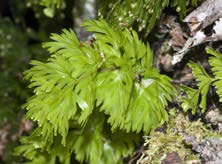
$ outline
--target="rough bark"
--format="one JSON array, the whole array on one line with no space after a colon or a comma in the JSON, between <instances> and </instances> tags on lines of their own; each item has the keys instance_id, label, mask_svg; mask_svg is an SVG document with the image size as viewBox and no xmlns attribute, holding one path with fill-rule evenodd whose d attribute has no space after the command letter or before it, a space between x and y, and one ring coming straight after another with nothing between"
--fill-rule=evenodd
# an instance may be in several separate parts
<instances>
[{"instance_id":1,"label":"rough bark","mask_svg":"<svg viewBox=\"0 0 222 164\"><path fill-rule=\"evenodd\" d=\"M204 2L203 1L202 5L188 15L184 20L184 22L188 23L189 26L192 33L199 30L199 29L203 29L207 27L209 25L216 21L218 18L222 17L222 0L208 0Z\"/></svg>"},{"instance_id":2,"label":"rough bark","mask_svg":"<svg viewBox=\"0 0 222 164\"><path fill-rule=\"evenodd\" d=\"M192 150L193 150L199 153L202 159L202 162L206 164L221 164L222 162L222 140L219 138L209 138L204 140L200 142L197 142L193 137L189 137L185 135L184 134L185 141L190 144L192 145Z\"/></svg>"},{"instance_id":3,"label":"rough bark","mask_svg":"<svg viewBox=\"0 0 222 164\"><path fill-rule=\"evenodd\" d=\"M222 18L222 0L206 0L202 5L188 15L184 20L188 25L190 29L191 33L191 37L187 39L187 40L183 48L174 55L172 62L173 65L181 61L185 54L193 47L206 42L222 40L222 35L216 31L215 30L217 28L214 28L215 34L211 35L213 36L207 36L201 31L209 25L215 22L217 19Z\"/></svg>"}]
</instances>

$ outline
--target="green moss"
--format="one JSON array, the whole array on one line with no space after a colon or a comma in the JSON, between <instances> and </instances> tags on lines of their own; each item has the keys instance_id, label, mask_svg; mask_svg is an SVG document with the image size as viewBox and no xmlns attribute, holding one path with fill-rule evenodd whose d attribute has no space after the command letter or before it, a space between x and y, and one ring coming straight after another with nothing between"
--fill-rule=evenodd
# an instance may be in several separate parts
<instances>
[{"instance_id":1,"label":"green moss","mask_svg":"<svg viewBox=\"0 0 222 164\"><path fill-rule=\"evenodd\" d=\"M145 145L147 149L144 152L144 156L138 161L141 163L158 163L163 159L165 158L167 154L173 152L177 152L182 160L182 161L187 162L191 160L201 161L199 155L192 152L190 144L185 142L185 140L184 136L194 137L198 142L208 137L217 135L217 133L212 131L211 129L206 127L200 120L194 122L190 122L186 116L182 114L179 114L175 116L171 116L168 126L164 132L159 130L153 132L150 136L146 136L145 139Z\"/></svg>"}]
</instances>

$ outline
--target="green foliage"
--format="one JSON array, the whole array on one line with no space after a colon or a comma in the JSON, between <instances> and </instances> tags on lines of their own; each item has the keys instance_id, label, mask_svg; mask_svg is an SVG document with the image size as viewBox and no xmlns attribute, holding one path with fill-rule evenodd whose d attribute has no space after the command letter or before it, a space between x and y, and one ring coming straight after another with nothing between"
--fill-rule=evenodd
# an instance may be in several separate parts
<instances>
[{"instance_id":1,"label":"green foliage","mask_svg":"<svg viewBox=\"0 0 222 164\"><path fill-rule=\"evenodd\" d=\"M61 144L61 136L55 136L52 143L43 140L40 133L41 133L42 129L38 129L29 137L22 138L21 142L24 144L15 149L16 155L22 155L29 159L31 164L35 164L42 163L46 163L49 161L54 164L58 156L60 163L70 163L70 158L73 152L76 154L75 158L81 162L86 161L90 163L100 163L104 164L121 163L121 157L131 155L133 152L135 143L138 143L139 139L138 135L133 134L131 133L127 134L121 131L116 131L115 135L110 131L110 127L104 122L106 118L104 114L95 109L94 113L90 117L87 123L83 129L75 120L70 124L71 128L68 133L66 139L66 146Z\"/></svg>"},{"instance_id":2,"label":"green foliage","mask_svg":"<svg viewBox=\"0 0 222 164\"><path fill-rule=\"evenodd\" d=\"M197 6L197 2L202 0L187 0L189 1L185 0L172 0L171 3L172 3L171 5L172 7L176 7L176 11L179 13L180 17L181 20L185 15L186 17L186 10L187 6L191 3L192 6Z\"/></svg>"},{"instance_id":3,"label":"green foliage","mask_svg":"<svg viewBox=\"0 0 222 164\"><path fill-rule=\"evenodd\" d=\"M120 162L121 157L132 153L136 136L124 133L118 130L122 130L148 133L164 122L168 120L168 115L165 109L167 102L172 100L175 90L171 83L171 79L164 75L159 74L157 70L152 67L152 54L149 47L140 41L135 31L129 32L126 28L124 31L112 29L103 19L92 21L87 21L83 24L89 31L94 32L96 38L91 45L87 42L79 42L72 30L63 30L62 35L52 34L51 39L54 41L43 44L52 56L47 63L32 61L33 68L25 72L26 79L30 79L31 83L29 87L34 88L35 95L31 97L24 106L28 111L26 115L27 119L32 119L38 123L38 127L29 140L30 143L33 137L39 137L41 143L39 149L44 150L51 154L56 150L53 146L58 137L64 147L68 148L70 154L74 152L78 161L87 161L91 163L107 163ZM29 150L22 146L17 149L17 153L20 154Z\"/></svg>"},{"instance_id":4,"label":"green foliage","mask_svg":"<svg viewBox=\"0 0 222 164\"><path fill-rule=\"evenodd\" d=\"M192 73L198 83L198 88L197 90L186 86L181 86L181 89L186 92L186 96L183 96L178 100L182 102L182 107L186 112L188 109L192 109L192 110L193 115L196 111L197 106L199 102L199 98L201 94L201 100L199 106L202 110L202 112L205 112L206 108L207 100L206 100L209 88L212 83L213 83L213 85L216 89L216 91L220 99L219 101L222 102L222 80L221 82L222 76L221 72L222 70L222 54L213 50L212 48L207 48L206 52L212 55L214 55L209 58L209 62L213 72L214 78L211 78L201 65L199 65L192 62L191 62L187 65L192 69Z\"/></svg>"},{"instance_id":5,"label":"green foliage","mask_svg":"<svg viewBox=\"0 0 222 164\"><path fill-rule=\"evenodd\" d=\"M191 88L187 86L182 85L181 84L180 89L186 93L185 97L184 95L179 98L180 103L181 101L181 106L186 113L189 109L192 109L192 114L195 114L196 112L197 104L198 106L199 94L200 92L198 90Z\"/></svg>"},{"instance_id":6,"label":"green foliage","mask_svg":"<svg viewBox=\"0 0 222 164\"><path fill-rule=\"evenodd\" d=\"M23 79L23 72L29 68L28 63L31 57L39 53L44 54L44 51L35 49L36 44L28 45L29 37L27 33L22 30L15 24L9 19L0 18L0 80L0 130L4 129L4 127L8 125L10 127L5 133L11 136L16 136L19 130L21 120L25 111L20 110L22 105L25 101L31 94L30 90L26 88L26 84ZM1 143L1 147L5 147L5 149L1 148L4 154L0 160L0 163L12 163L13 160L15 160L11 153L17 144L16 138L7 137L8 143L2 140ZM4 136L4 130L0 135ZM38 58L41 59L41 57Z\"/></svg>"},{"instance_id":7,"label":"green foliage","mask_svg":"<svg viewBox=\"0 0 222 164\"><path fill-rule=\"evenodd\" d=\"M63 0L26 0L28 1L27 4L28 7L38 4L38 5L43 6L45 7L43 11L46 16L51 18L55 17L54 16L57 8L58 9L64 8L65 4L65 1Z\"/></svg>"},{"instance_id":8,"label":"green foliage","mask_svg":"<svg viewBox=\"0 0 222 164\"><path fill-rule=\"evenodd\" d=\"M192 152L191 148L187 146L190 143L187 143L185 137L191 137L198 142L199 142L206 138L214 136L218 136L215 132L208 128L204 126L203 122L199 120L194 122L190 122L189 119L182 114L181 113L174 116L172 114L171 116L166 129L164 132L160 131L156 131L154 132L150 135L146 137L145 138L145 142L146 150L143 152L144 154L143 158L136 162L143 164L152 163L159 163L165 158L168 153L177 152L181 159L184 163L191 163L195 160L200 162L200 158L198 154Z\"/></svg>"},{"instance_id":9,"label":"green foliage","mask_svg":"<svg viewBox=\"0 0 222 164\"><path fill-rule=\"evenodd\" d=\"M15 130L18 128L19 117L18 119L19 114L21 114L16 111L20 108L21 103L23 103L28 96L28 92L25 88L24 83L22 79L22 72L26 69L28 64L26 62L30 56L27 47L27 39L25 36L21 35L21 31L13 25L13 23L9 20L0 18L0 25L1 23L0 32L0 128L5 124L10 122Z\"/></svg>"},{"instance_id":10,"label":"green foliage","mask_svg":"<svg viewBox=\"0 0 222 164\"><path fill-rule=\"evenodd\" d=\"M156 21L159 19L164 8L168 6L176 7L176 11L180 14L181 20L186 14L186 8L190 3L190 1L184 0L171 0L173 1L167 0L123 0L125 1L119 0L114 0L102 1L103 0L99 1L99 3L100 8L99 9L99 16L104 17L111 23L116 27L124 28L126 27L130 28L131 27L137 27L139 32L140 31L144 30L146 36L152 30L155 25ZM196 5L198 1L199 0L192 0L191 3L192 5Z\"/></svg>"},{"instance_id":11,"label":"green foliage","mask_svg":"<svg viewBox=\"0 0 222 164\"><path fill-rule=\"evenodd\" d=\"M196 111L196 109L198 102L200 94L201 96L201 101L199 105L199 106L202 110L203 113L206 109L206 100L208 91L212 80L201 65L196 64L193 62L191 62L187 65L192 69L192 73L198 83L198 90L197 90L184 86L180 87L187 93L187 97L179 99L184 103L182 103L182 107L186 112L188 109L192 109L192 110L193 115Z\"/></svg>"},{"instance_id":12,"label":"green foliage","mask_svg":"<svg viewBox=\"0 0 222 164\"><path fill-rule=\"evenodd\" d=\"M212 55L209 60L210 65L211 65L214 76L215 76L213 85L215 86L218 96L219 94L220 100L218 101L222 102L222 73L221 75L222 67L222 54L213 50L212 48L207 48L207 53L208 53Z\"/></svg>"},{"instance_id":13,"label":"green foliage","mask_svg":"<svg viewBox=\"0 0 222 164\"><path fill-rule=\"evenodd\" d=\"M46 7L43 12L44 12L45 15L52 18L53 17L54 17L55 12L55 8L60 8L62 5L62 0L41 0L40 3L42 5Z\"/></svg>"}]
</instances>

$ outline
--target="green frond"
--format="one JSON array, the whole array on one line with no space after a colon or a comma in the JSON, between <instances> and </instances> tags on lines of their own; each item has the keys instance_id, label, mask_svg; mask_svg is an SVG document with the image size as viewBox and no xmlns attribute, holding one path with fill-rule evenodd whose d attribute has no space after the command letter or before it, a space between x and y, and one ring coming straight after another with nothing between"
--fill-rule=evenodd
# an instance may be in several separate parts
<instances>
[{"instance_id":1,"label":"green frond","mask_svg":"<svg viewBox=\"0 0 222 164\"><path fill-rule=\"evenodd\" d=\"M120 28L131 27L132 27L134 23L138 23L138 27L139 31L143 31L141 30L146 29L148 34L154 26L156 21L160 16L163 9L169 4L169 0L135 0L115 1L111 0L109 1L100 1L100 6L99 15L100 13L103 18L104 15L106 19L116 27Z\"/></svg>"},{"instance_id":2,"label":"green frond","mask_svg":"<svg viewBox=\"0 0 222 164\"><path fill-rule=\"evenodd\" d=\"M138 143L139 139L139 136L131 133L127 134L123 132L118 130L114 134L110 131L110 127L107 124L104 124L106 120L105 121L105 116L103 113L99 112L100 113L96 112L92 114L92 115L84 129L81 133L73 132L73 136L69 139L74 140L73 145L72 147L76 155L76 159L80 161L81 162L88 161L88 163L92 164L96 163L105 164L122 163L121 160L122 157L126 157L133 153L135 143ZM107 125L109 128L108 130Z\"/></svg>"},{"instance_id":3,"label":"green frond","mask_svg":"<svg viewBox=\"0 0 222 164\"><path fill-rule=\"evenodd\" d=\"M117 30L112 30L104 20L100 19L100 21L88 21L82 25L86 25L87 29L95 33L97 39L95 42L104 55L104 60L100 71L97 76L97 106L101 104L101 110L104 110L106 114L110 115L108 122L111 123L113 131L118 127L139 132L143 129L145 132L149 132L151 128L155 127L162 121L167 121L167 115L164 107L167 105L166 100L171 101L171 97L174 93L174 89L170 83L170 79L159 74L156 70L152 68L152 57L153 55L148 45L147 46L140 41L136 32L132 30L132 34L127 30L121 32ZM145 77L151 81L155 81L154 84L147 88L150 98L147 98L146 95L139 97L142 102L147 101L148 106L141 106L136 103L136 107L140 109L128 108L135 102L130 100L135 91L132 86L136 85L138 77ZM144 119L135 119L130 117L134 110L137 111L142 110L148 114L144 115ZM132 122L125 124L125 117ZM107 34L109 39L98 40L101 38L107 38ZM120 45L116 46L117 43L121 43ZM153 92L158 93L154 96ZM143 109L147 107L147 111ZM155 117L156 112L158 117ZM146 128L142 129L144 125ZM152 116L152 119L148 116ZM136 101L138 101L136 97Z\"/></svg>"},{"instance_id":4,"label":"green frond","mask_svg":"<svg viewBox=\"0 0 222 164\"><path fill-rule=\"evenodd\" d=\"M182 85L181 84L180 89L186 93L186 95L181 97L180 97L179 101L182 102L181 106L186 113L189 109L191 109L192 114L195 114L196 112L196 110L198 103L200 91L195 89Z\"/></svg>"},{"instance_id":5,"label":"green frond","mask_svg":"<svg viewBox=\"0 0 222 164\"><path fill-rule=\"evenodd\" d=\"M206 109L206 101L207 95L210 85L212 81L208 74L206 73L205 69L201 66L197 64L193 63L195 62L191 62L187 65L191 68L192 68L192 73L193 75L196 79L198 83L198 88L199 92L201 95L201 101L199 106L200 106L201 109L202 107L202 111L203 113Z\"/></svg>"},{"instance_id":6,"label":"green frond","mask_svg":"<svg viewBox=\"0 0 222 164\"><path fill-rule=\"evenodd\" d=\"M119 161L122 156L128 155L133 149L133 144L131 140L124 139L122 140L110 132L110 136L104 135L104 124L109 123L112 130L118 132L119 128L125 130L147 133L169 119L165 109L168 101L172 101L172 98L175 94L175 90L171 83L171 79L166 76L160 74L152 65L153 59L153 55L148 44L146 45L141 41L135 31L112 29L104 20L86 21L84 24L88 30L94 32L96 37L91 46L88 42L79 43L73 31L63 30L62 35L53 34L51 38L54 40L43 45L52 54L47 63L43 63L36 61L32 61L33 68L25 72L25 78L30 80L31 84L28 86L34 89L35 95L29 99L24 106L28 111L26 117L38 122L38 127L32 135L41 138L43 144L41 150L51 150L58 137L62 138L57 142L61 142L63 147L71 144L70 151L76 153L76 159L82 162L87 160L91 163L105 163L113 161ZM126 145L119 150L114 149L120 145ZM117 137L122 143L115 144ZM75 130L70 130L73 125L73 121L75 125ZM113 154L108 157L104 152ZM71 141L69 140L72 133ZM99 109L99 113L95 111Z\"/></svg>"},{"instance_id":7,"label":"green frond","mask_svg":"<svg viewBox=\"0 0 222 164\"><path fill-rule=\"evenodd\" d=\"M215 77L213 78L210 77L202 66L199 65L194 63L195 62L191 62L187 65L192 69L192 73L198 83L198 89L196 90L185 86L181 86L181 89L186 92L186 96L181 96L183 97L179 100L182 102L182 107L186 112L188 109L192 109L192 111L193 115L196 111L196 109L200 95L201 95L201 100L199 106L202 110L202 112L205 112L206 108L206 102L207 96L211 82L215 86L217 94L219 95L220 99L219 101L222 102L222 81L221 83L222 77L222 73L221 75L222 67L222 54L213 50L212 48L207 48L206 50L208 54L214 55L209 58L209 62L212 68L213 73Z\"/></svg>"},{"instance_id":8,"label":"green frond","mask_svg":"<svg viewBox=\"0 0 222 164\"><path fill-rule=\"evenodd\" d=\"M199 106L202 110L202 113L205 112L206 108L206 100L210 85L212 81L212 80L205 70L201 65L196 64L193 62L189 62L188 65L192 70L192 73L196 80L198 84L198 89L193 89L189 87L182 85L180 87L186 94L186 96L182 96L180 99L180 100L182 103L182 107L185 112L190 109L192 110L192 114L195 114L196 112L196 108L197 108L200 97L201 95L201 100Z\"/></svg>"},{"instance_id":9,"label":"green frond","mask_svg":"<svg viewBox=\"0 0 222 164\"><path fill-rule=\"evenodd\" d=\"M74 32L70 29L69 30L63 29L63 33L61 35L55 34L51 34L51 36L50 38L54 41L52 42L43 43L43 48L45 48L47 49L49 53L53 54L62 49L70 49L78 51L76 52L77 54L79 49L75 47L81 46L80 45L80 43L79 43L77 38Z\"/></svg>"},{"instance_id":10,"label":"green frond","mask_svg":"<svg viewBox=\"0 0 222 164\"><path fill-rule=\"evenodd\" d=\"M77 111L77 103L81 110L81 115L79 118L79 123L84 123L92 111L94 106L95 82L95 72L98 64L94 64L96 59L92 57L96 53L88 45L76 46L78 42L74 33L64 30L64 33L60 36L55 34L52 38L56 41L44 44L48 49L50 53L55 53L54 57L50 58L48 63L43 63L36 61L32 62L33 67L28 71L25 72L26 76L25 77L31 81L30 87L35 87L34 91L36 95L31 98L25 106L28 110L27 117L37 121L39 125L46 129L44 125L48 122L46 128L49 124L53 124L52 129L55 135L59 132L64 137L63 144L65 144L65 138L68 132L69 127L68 123L70 119L74 118ZM41 135L47 136L48 129L47 131Z\"/></svg>"},{"instance_id":11,"label":"green frond","mask_svg":"<svg viewBox=\"0 0 222 164\"><path fill-rule=\"evenodd\" d=\"M101 110L104 110L106 114L110 114L108 121L112 124L112 128L115 129L120 126L120 125L124 119L124 115L128 107L129 102L131 94L131 91L133 83L133 74L132 70L126 70L127 68L126 66L125 70L117 70L110 72L101 72L97 77L97 85L96 83L97 91L96 93L97 97L97 106L101 105L102 103Z\"/></svg>"},{"instance_id":12,"label":"green frond","mask_svg":"<svg viewBox=\"0 0 222 164\"><path fill-rule=\"evenodd\" d=\"M48 124L52 124L53 126L49 131L50 134L53 130L56 136L58 131L65 139L68 132L68 125L69 119L74 118L77 108L75 103L82 103L83 100L78 96L76 92L73 92L76 82L76 80L70 75L73 70L72 65L68 61L61 57L56 58L51 58L49 63L43 63L36 61L32 62L33 67L28 71L25 72L26 78L31 80L29 87L35 87L34 91L35 95L31 97L25 106L28 111L26 117L35 121L37 121L40 127L48 129ZM47 131L45 134L43 130L42 136L47 136Z\"/></svg>"},{"instance_id":13,"label":"green frond","mask_svg":"<svg viewBox=\"0 0 222 164\"><path fill-rule=\"evenodd\" d=\"M50 144L47 142L42 141L41 137L35 136L27 137L23 137L20 141L24 144L16 148L15 155L23 155L30 160L31 160L30 164L37 164L39 161L43 164L50 163L54 164L57 157L61 163L65 163L66 164L70 163L70 157L72 153L75 153L76 159L83 163L85 161L92 164L96 163L105 164L122 163L121 160L122 157L126 157L133 153L135 143L138 143L139 139L139 136L131 133L127 134L121 131L117 131L114 135L107 127L109 125L104 126L105 115L97 110L90 117L83 130L76 125L74 129L70 130L67 136L66 140L67 146L60 145L61 140L61 136L56 136L53 143ZM47 149L42 150L45 146Z\"/></svg>"},{"instance_id":14,"label":"green frond","mask_svg":"<svg viewBox=\"0 0 222 164\"><path fill-rule=\"evenodd\" d=\"M15 149L15 151L14 155L22 155L26 157L30 161L24 163L27 164L47 164L47 163L51 164L55 164L57 160L56 161L57 157L61 163L68 164L70 163L70 155L71 157L70 149L69 147L65 147L59 143L62 142L58 139L59 137L56 138L52 147L46 151L42 151L41 147L42 148L46 143L43 143L40 137L35 137L29 136L31 137L24 137L20 139L20 140L23 145L19 146Z\"/></svg>"},{"instance_id":15,"label":"green frond","mask_svg":"<svg viewBox=\"0 0 222 164\"><path fill-rule=\"evenodd\" d=\"M82 131L83 132L78 133L78 130L77 132L73 132L73 135L70 133L73 137L69 139L75 140L74 141L72 147L76 155L76 159L81 162L87 161L90 163L100 163L101 159L102 159L103 149L103 135L102 133L105 116L101 113L95 112L91 117L90 119Z\"/></svg>"},{"instance_id":16,"label":"green frond","mask_svg":"<svg viewBox=\"0 0 222 164\"><path fill-rule=\"evenodd\" d=\"M141 83L134 83L132 95L130 104L127 113L125 122L124 127L128 132L132 130L133 131L140 132L143 128L143 131L147 133L152 129L153 129L158 126L162 123L166 121L168 121L168 115L166 111L164 109L167 104L167 100L171 101L171 97L172 93L174 90L171 84L169 79L163 79L166 78L162 75L158 75L160 76L153 74L152 76L150 73L148 77L143 79Z\"/></svg>"},{"instance_id":17,"label":"green frond","mask_svg":"<svg viewBox=\"0 0 222 164\"><path fill-rule=\"evenodd\" d=\"M95 32L96 34L96 39L105 43L109 43L112 44L114 49L117 49L123 46L124 45L123 38L121 38L121 32L119 30L115 30L111 28L110 27L106 22L104 19L98 19L100 20L96 20L92 21L88 20L86 22L82 23L82 26L85 26L88 31Z\"/></svg>"},{"instance_id":18,"label":"green frond","mask_svg":"<svg viewBox=\"0 0 222 164\"><path fill-rule=\"evenodd\" d=\"M220 99L219 101L222 102L222 72L221 74L222 70L222 53L220 53L216 51L211 48L207 48L206 52L214 56L210 57L209 61L212 68L213 73L215 77L213 85L215 86L217 94L219 95Z\"/></svg>"}]
</instances>

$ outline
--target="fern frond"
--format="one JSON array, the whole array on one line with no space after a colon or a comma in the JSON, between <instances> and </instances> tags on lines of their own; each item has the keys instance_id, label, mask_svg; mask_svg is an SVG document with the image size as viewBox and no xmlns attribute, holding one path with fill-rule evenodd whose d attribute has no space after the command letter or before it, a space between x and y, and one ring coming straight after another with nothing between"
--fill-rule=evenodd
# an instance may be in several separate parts
<instances>
[{"instance_id":1,"label":"fern frond","mask_svg":"<svg viewBox=\"0 0 222 164\"><path fill-rule=\"evenodd\" d=\"M192 72L193 76L197 79L198 84L198 88L199 92L201 95L201 101L199 106L200 106L201 109L202 107L202 111L203 113L206 109L206 99L209 88L212 81L209 75L208 75L203 67L199 65L194 63L195 62L191 62L187 65L191 68L192 68Z\"/></svg>"},{"instance_id":2,"label":"fern frond","mask_svg":"<svg viewBox=\"0 0 222 164\"><path fill-rule=\"evenodd\" d=\"M87 30L92 32L96 32L96 39L101 41L105 43L109 43L113 45L113 48L117 49L123 45L125 44L121 41L123 41L121 37L122 36L120 32L120 31L112 29L106 22L104 19L98 19L100 20L89 21L89 20L83 23L82 26L86 26Z\"/></svg>"},{"instance_id":3,"label":"fern frond","mask_svg":"<svg viewBox=\"0 0 222 164\"><path fill-rule=\"evenodd\" d=\"M54 40L43 45L52 55L47 63L43 63L35 61L32 62L33 67L29 70L25 72L25 77L31 81L30 87L34 88L35 95L29 99L24 106L28 110L26 117L37 121L39 127L34 131L33 135L41 138L43 145L42 150L52 149L53 144L59 136L64 147L71 143L70 152L76 152L76 158L80 161L89 161L93 163L112 161L119 161L121 157L129 154L132 150L132 144L130 140L119 140L127 145L118 151L113 149L113 147L119 147L103 133L106 120L111 126L112 131L116 130L118 133L118 128L129 131L143 132L147 133L154 129L162 123L168 120L167 112L165 110L168 101L172 101L172 98L175 94L175 90L171 83L171 79L164 75L161 75L152 65L152 53L149 46L140 41L135 31L129 32L127 29L123 31L117 29L113 30L103 19L96 21L86 21L84 24L88 30L95 33L96 39L92 45L85 43L79 43L74 33L70 30L63 30L62 35L53 34L51 38ZM75 126L74 133L70 132L70 126L73 126L73 121ZM109 152L113 154L108 157L103 152ZM100 111L99 114L95 114L98 107ZM118 138L114 134L108 137ZM69 140L71 134L73 134L71 141ZM107 121L102 111L106 114Z\"/></svg>"},{"instance_id":4,"label":"fern frond","mask_svg":"<svg viewBox=\"0 0 222 164\"><path fill-rule=\"evenodd\" d=\"M44 164L48 163L51 164L55 164L58 158L61 163L68 164L70 163L70 155L71 157L70 148L68 147L64 147L64 146L60 144L61 141L57 138L59 138L58 136L54 142L54 145L49 149L50 146L49 145L47 151L42 151L42 147L48 143L43 143L40 137L35 137L32 136L28 137L22 137L20 140L20 142L24 145L18 146L15 150L14 156L15 155L22 155L26 157L30 161L24 163L27 164Z\"/></svg>"},{"instance_id":5,"label":"fern frond","mask_svg":"<svg viewBox=\"0 0 222 164\"><path fill-rule=\"evenodd\" d=\"M118 131L114 134L111 133L110 129L108 129L104 126L105 116L103 113L99 112L95 112L91 117L88 122L82 133L77 134L79 133L74 132L72 138L69 139L74 140L72 148L76 154L76 158L80 161L82 162L86 160L93 164L93 163L110 164L117 163L121 163L120 161L121 157L127 156L131 154L133 151L134 147L134 143L137 143L139 140L138 136L134 134L127 134L120 131Z\"/></svg>"},{"instance_id":6,"label":"fern frond","mask_svg":"<svg viewBox=\"0 0 222 164\"><path fill-rule=\"evenodd\" d=\"M182 96L179 100L181 102L182 102L181 106L186 113L189 109L191 109L192 114L195 114L196 112L196 110L198 103L200 91L195 89L182 85L181 84L180 89L186 93L186 96Z\"/></svg>"},{"instance_id":7,"label":"fern frond","mask_svg":"<svg viewBox=\"0 0 222 164\"><path fill-rule=\"evenodd\" d=\"M157 79L148 78L143 80L142 79L142 83L135 83L134 85L133 92L130 105L128 110L130 111L126 116L124 127L128 132L131 130L138 132L139 132L143 129L146 132L148 132L155 127L159 126L159 124L165 122L163 121L168 121L168 115L166 111L162 110L167 104L166 99L169 98L169 95L166 88L169 87L170 83L166 82L166 86L161 86L157 81L161 79ZM172 90L172 88L169 88L170 93Z\"/></svg>"},{"instance_id":8,"label":"fern frond","mask_svg":"<svg viewBox=\"0 0 222 164\"><path fill-rule=\"evenodd\" d=\"M181 87L182 91L186 92L186 96L182 96L180 99L180 100L182 103L182 107L185 112L190 109L192 110L192 114L195 114L198 103L198 101L201 94L201 100L199 106L202 110L202 113L205 112L206 108L206 100L209 88L212 81L212 80L203 67L193 62L189 62L188 65L192 70L192 73L198 83L198 89L193 89L189 87L181 85Z\"/></svg>"},{"instance_id":9,"label":"fern frond","mask_svg":"<svg viewBox=\"0 0 222 164\"><path fill-rule=\"evenodd\" d=\"M101 103L102 105L100 109L105 111L105 113L110 114L109 120L108 121L112 124L112 128L115 129L120 126L120 125L123 120L123 118L128 106L131 93L131 91L133 83L133 73L131 70L129 73L125 71L117 70L116 71L110 72L103 72L98 75L97 84L96 83L97 91L96 93L97 97L97 101L98 101L97 105L98 107Z\"/></svg>"},{"instance_id":10,"label":"fern frond","mask_svg":"<svg viewBox=\"0 0 222 164\"><path fill-rule=\"evenodd\" d=\"M36 164L39 162L46 163L47 160L54 164L57 157L58 157L61 163L70 163L70 157L72 153L76 153L76 159L82 162L86 161L91 164L98 163L105 164L122 163L121 158L129 155L133 153L134 147L134 143L138 143L139 139L139 136L134 134L127 134L121 131L114 134L107 127L109 125L104 126L105 115L97 110L90 117L84 129L82 129L76 124L74 129L70 130L70 131L66 138L66 147L60 144L61 140L61 136L56 136L53 143L44 142L41 138L37 136L25 137L20 140L24 144L15 149L16 155L23 155L27 158L31 160L30 164ZM42 148L44 151L42 153ZM43 149L45 147L46 149Z\"/></svg>"},{"instance_id":11,"label":"fern frond","mask_svg":"<svg viewBox=\"0 0 222 164\"><path fill-rule=\"evenodd\" d=\"M45 48L47 49L49 53L53 54L62 49L68 49L77 50L76 54L77 52L78 54L79 49L75 47L81 46L80 45L80 43L79 43L77 38L75 34L70 28L70 30L62 29L63 33L60 35L56 34L52 34L50 38L54 41L52 42L43 43L43 48ZM63 54L62 52L61 54Z\"/></svg>"},{"instance_id":12,"label":"fern frond","mask_svg":"<svg viewBox=\"0 0 222 164\"><path fill-rule=\"evenodd\" d=\"M218 94L220 99L219 100L221 103L222 101L222 72L221 74L222 70L222 53L220 53L216 51L211 48L207 48L206 51L210 54L214 56L210 57L209 62L212 68L213 73L215 77L213 84L215 86L217 94Z\"/></svg>"},{"instance_id":13,"label":"fern frond","mask_svg":"<svg viewBox=\"0 0 222 164\"><path fill-rule=\"evenodd\" d=\"M45 122L50 122L54 127L48 131L54 130L54 135L57 135L57 130L65 138L68 132L68 121L75 116L76 110L77 110L76 103L82 103L81 98L78 102L78 96L73 90L76 83L75 79L71 77L71 73L73 69L69 62L59 56L57 59L53 58L47 63L43 63L35 61L31 62L34 66L29 71L25 72L26 78L30 78L32 82L29 87L35 87L34 91L36 95L31 98L25 106L28 110L26 117L35 121L37 121L40 127L46 128L50 127ZM42 136L47 136L47 131L45 134L43 130Z\"/></svg>"},{"instance_id":14,"label":"fern frond","mask_svg":"<svg viewBox=\"0 0 222 164\"><path fill-rule=\"evenodd\" d=\"M167 105L166 100L170 101L174 91L174 89L170 83L170 79L165 77L164 75L160 75L156 70L152 68L152 57L153 55L150 50L149 46L144 45L138 38L136 32L132 31L132 36L128 30L126 30L122 33L113 31L112 33L108 31L112 29L102 20L99 24L98 21L87 21L85 24L88 30L95 32L96 38L105 38L108 33L112 34L108 36L109 40L105 40L107 50L108 48L113 50L104 54L106 59L100 69L110 70L112 71L101 71L97 76L97 106L102 104L101 109L105 111L105 113L110 115L109 121L112 125L113 130L118 127L139 132L141 131L143 126L148 126L142 130L148 133L152 126L154 127L163 120L168 120L164 108ZM150 81L154 81L154 84L147 87L148 93L156 92L157 95L150 94L150 98L146 98L146 96L141 96L141 102L148 100L147 110L143 110L145 106L140 106L136 109L129 107L135 102L130 100L135 91L132 86L137 84L135 77L144 77L144 79L150 79ZM143 117L148 117L148 115L152 115L153 117L149 119L146 118L142 119L135 119L130 117L134 110L135 110L139 113L143 111L149 113ZM127 126L124 119L125 117L132 121ZM122 43L117 47L116 44L120 38ZM97 42L101 47L101 41L95 41L95 45ZM152 123L151 119L155 120L156 124ZM107 66L112 68L108 69ZM158 103L154 102L158 100Z\"/></svg>"},{"instance_id":15,"label":"fern frond","mask_svg":"<svg viewBox=\"0 0 222 164\"><path fill-rule=\"evenodd\" d=\"M38 121L38 124L44 128L44 124L48 121L53 125L52 129L56 135L58 131L64 138L63 145L68 131L68 123L70 119L74 118L77 110L77 103L81 110L81 115L79 118L79 123L84 123L87 119L88 115L91 113L94 106L94 97L95 92L94 88L95 72L93 75L92 71L97 70L97 65L91 56L87 56L88 51L91 55L95 55L93 51L86 44L87 49L84 47L78 46L78 42L72 32L65 31L61 36L55 34L52 38L57 42L50 42L43 45L48 48L49 52L55 54L53 58L50 58L48 63L43 63L36 61L32 61L33 68L26 72L26 78L31 80L32 82L28 87L35 87L34 92L37 94L31 98L25 106L29 110L27 114L27 118L31 118L36 121ZM43 133L42 136L47 136L47 133Z\"/></svg>"}]
</instances>

